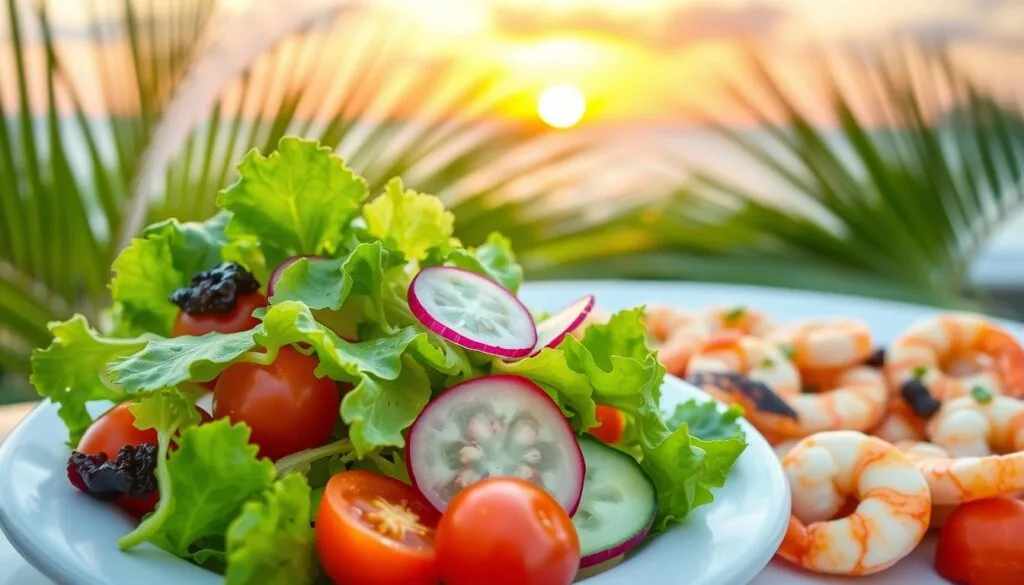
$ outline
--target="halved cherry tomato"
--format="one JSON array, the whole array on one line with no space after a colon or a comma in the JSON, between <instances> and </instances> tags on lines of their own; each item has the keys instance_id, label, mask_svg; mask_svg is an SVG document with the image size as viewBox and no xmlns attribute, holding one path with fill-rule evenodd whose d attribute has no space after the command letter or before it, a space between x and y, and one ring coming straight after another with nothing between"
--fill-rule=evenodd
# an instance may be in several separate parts
<instances>
[{"instance_id":1,"label":"halved cherry tomato","mask_svg":"<svg viewBox=\"0 0 1024 585\"><path fill-rule=\"evenodd\" d=\"M599 425L588 430L590 434L607 444L614 444L621 441L625 427L625 421L624 416L621 411L606 405L598 404L596 410L596 417Z\"/></svg>"},{"instance_id":2,"label":"halved cherry tomato","mask_svg":"<svg viewBox=\"0 0 1024 585\"><path fill-rule=\"evenodd\" d=\"M234 422L244 422L252 429L250 441L260 447L260 455L275 460L292 453L324 444L330 437L333 427L339 416L340 394L335 382L328 378L319 378L314 375L318 362L315 356L305 356L289 345L280 349L273 363L267 366L250 363L237 363L230 366L219 375L214 391L213 408L214 419L225 417Z\"/></svg>"},{"instance_id":3,"label":"halved cherry tomato","mask_svg":"<svg viewBox=\"0 0 1024 585\"><path fill-rule=\"evenodd\" d=\"M249 330L259 324L259 320L252 316L254 310L267 304L266 299L261 293L255 292L237 297L234 309L226 313L201 313L189 314L180 310L172 327L172 336L176 337L185 335L198 336L211 332L231 333ZM215 379L197 384L212 392L216 383Z\"/></svg>"},{"instance_id":4,"label":"halved cherry tomato","mask_svg":"<svg viewBox=\"0 0 1024 585\"><path fill-rule=\"evenodd\" d=\"M937 546L935 561L936 570L944 578L955 583L966 585L1013 585L1024 583L1024 502L1007 496L965 503L955 509L942 528Z\"/></svg>"},{"instance_id":5,"label":"halved cherry tomato","mask_svg":"<svg viewBox=\"0 0 1024 585\"><path fill-rule=\"evenodd\" d=\"M580 563L580 544L571 520L562 507L545 491L526 481L510 478L490 478L477 483L463 490L453 498L438 527L435 545L439 572L442 581L447 585L566 585L573 581Z\"/></svg>"},{"instance_id":6,"label":"halved cherry tomato","mask_svg":"<svg viewBox=\"0 0 1024 585\"><path fill-rule=\"evenodd\" d=\"M147 443L155 443L159 440L155 429L140 430L134 426L135 418L130 409L133 403L129 401L115 406L96 419L85 432L77 447L78 451L91 455L104 454L110 459L115 459L121 448L128 445L137 446ZM134 517L139 518L154 510L159 498L159 493L154 491L150 496L143 498L134 498L124 495L117 499L116 503ZM204 423L212 420L206 410L196 407Z\"/></svg>"},{"instance_id":7,"label":"halved cherry tomato","mask_svg":"<svg viewBox=\"0 0 1024 585\"><path fill-rule=\"evenodd\" d=\"M434 535L440 515L415 489L394 479L365 471L347 471L331 477L326 487L318 510L315 527L316 549L327 573L335 583L346 585L438 585L434 553Z\"/></svg>"}]
</instances>

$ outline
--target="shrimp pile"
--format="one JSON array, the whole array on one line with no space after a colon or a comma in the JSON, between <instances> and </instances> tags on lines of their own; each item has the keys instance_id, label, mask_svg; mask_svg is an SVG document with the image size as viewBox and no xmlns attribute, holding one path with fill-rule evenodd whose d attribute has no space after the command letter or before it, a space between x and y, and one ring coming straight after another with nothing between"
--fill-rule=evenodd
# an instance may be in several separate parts
<instances>
[{"instance_id":1,"label":"shrimp pile","mask_svg":"<svg viewBox=\"0 0 1024 585\"><path fill-rule=\"evenodd\" d=\"M793 516L777 555L806 570L843 575L863 575L885 570L911 552L929 528L937 528L959 504L979 499L1024 494L1024 347L1007 331L985 316L968 313L943 313L914 323L884 349L877 348L867 323L844 318L778 324L762 311L713 308L695 311L661 306L647 314L649 335L661 344L659 355L669 372L685 378L721 401L742 406L747 419L770 441L784 468L792 491Z\"/></svg>"}]
</instances>

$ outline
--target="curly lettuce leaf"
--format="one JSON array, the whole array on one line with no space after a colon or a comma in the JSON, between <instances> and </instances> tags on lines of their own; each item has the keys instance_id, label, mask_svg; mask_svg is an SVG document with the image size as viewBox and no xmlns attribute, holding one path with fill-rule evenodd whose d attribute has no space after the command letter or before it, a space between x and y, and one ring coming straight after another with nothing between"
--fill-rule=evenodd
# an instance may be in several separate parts
<instances>
[{"instance_id":1,"label":"curly lettuce leaf","mask_svg":"<svg viewBox=\"0 0 1024 585\"><path fill-rule=\"evenodd\" d=\"M122 401L126 396L122 390L111 383L105 373L107 364L118 357L134 353L146 345L146 340L141 338L121 339L103 336L89 326L87 320L81 315L76 315L67 321L50 323L48 327L54 337L50 345L44 349L33 350L31 359L32 371L30 380L38 393L58 405L58 413L68 428L70 445L76 445L92 420L86 409L86 404L91 401L101 400Z\"/></svg>"},{"instance_id":2,"label":"curly lettuce leaf","mask_svg":"<svg viewBox=\"0 0 1024 585\"><path fill-rule=\"evenodd\" d=\"M607 323L590 326L581 340L569 335L555 348L547 348L536 356L511 363L494 362L494 371L519 374L532 379L548 392L571 420L575 430L583 431L593 426L595 404L611 405L623 412L629 424L620 448L636 456L657 490L658 512L654 529L663 531L669 524L682 521L694 507L713 500L711 489L722 485L728 471L746 445L740 435L720 440L704 440L691 436L687 422L690 410L682 410L681 418L669 424L660 410L660 397L665 371L646 343L642 307L617 313ZM726 423L728 414L716 421L715 432L720 434L732 430ZM694 423L710 424L694 417ZM702 408L696 411L705 416Z\"/></svg>"},{"instance_id":3,"label":"curly lettuce leaf","mask_svg":"<svg viewBox=\"0 0 1024 585\"><path fill-rule=\"evenodd\" d=\"M712 502L714 498L711 489L722 486L729 470L746 446L744 439L738 436L722 440L703 441L690 435L687 425L683 424L673 431L668 429L658 413L652 413L645 407L639 412L636 420L639 445L642 455L640 461L641 466L655 485L658 505L654 528L655 533L665 530L669 525L683 521L695 507Z\"/></svg>"},{"instance_id":4,"label":"curly lettuce leaf","mask_svg":"<svg viewBox=\"0 0 1024 585\"><path fill-rule=\"evenodd\" d=\"M319 568L314 543L314 533L310 523L311 491L306 479L301 474L288 474L277 481L257 499L247 502L227 530L226 550L227 562L224 578L225 585L305 585L314 583L319 573Z\"/></svg>"},{"instance_id":5,"label":"curly lettuce leaf","mask_svg":"<svg viewBox=\"0 0 1024 585\"><path fill-rule=\"evenodd\" d=\"M276 475L275 465L269 460L257 458L258 447L249 443L250 429L243 424L232 425L227 419L187 428L181 433L177 449L158 465L157 474L161 496L156 511L144 520L136 529L119 540L119 546L125 551L147 540L179 557L192 558L196 550L205 550L203 561L211 557L209 543L223 542L228 528L241 511L244 503L269 488Z\"/></svg>"},{"instance_id":6,"label":"curly lettuce leaf","mask_svg":"<svg viewBox=\"0 0 1024 585\"><path fill-rule=\"evenodd\" d=\"M361 203L367 195L366 182L346 167L343 160L316 142L286 136L279 141L277 151L263 157L255 148L246 154L238 169L239 179L218 195L218 204L233 214L225 230L230 239L254 237L258 240L268 265L275 266L287 258L296 255L334 255L344 236L344 229L358 213Z\"/></svg>"},{"instance_id":7,"label":"curly lettuce leaf","mask_svg":"<svg viewBox=\"0 0 1024 585\"><path fill-rule=\"evenodd\" d=\"M171 387L186 381L203 382L214 379L225 367L255 347L254 329L231 334L211 333L200 336L184 336L154 340L137 352L117 359L107 368L113 379L129 392L136 392Z\"/></svg>"},{"instance_id":8,"label":"curly lettuce leaf","mask_svg":"<svg viewBox=\"0 0 1024 585\"><path fill-rule=\"evenodd\" d=\"M401 447L406 445L402 432L414 422L429 400L431 393L430 381L424 369L417 361L407 355L401 357L401 369L397 378L393 380L380 379L370 375L364 376L355 389L346 394L341 405L342 418L349 426L349 436L359 457L379 447L392 446Z\"/></svg>"},{"instance_id":9,"label":"curly lettuce leaf","mask_svg":"<svg viewBox=\"0 0 1024 585\"><path fill-rule=\"evenodd\" d=\"M675 429L684 424L688 425L688 430L691 435L705 441L712 440L726 439L745 436L737 421L742 417L743 410L735 404L724 409L719 407L717 403L712 401L689 400L678 405L666 421L670 429Z\"/></svg>"},{"instance_id":10,"label":"curly lettuce leaf","mask_svg":"<svg viewBox=\"0 0 1024 585\"><path fill-rule=\"evenodd\" d=\"M521 375L530 379L546 390L571 420L574 428L581 433L596 425L595 409L598 402L632 414L644 404L657 408L664 371L645 343L641 308L615 314L608 323L591 327L581 341L569 335L555 348L546 348L537 355L514 362L494 361L494 371Z\"/></svg>"},{"instance_id":11,"label":"curly lettuce leaf","mask_svg":"<svg viewBox=\"0 0 1024 585\"><path fill-rule=\"evenodd\" d=\"M284 269L275 283L272 302L299 301L314 310L324 309L338 311L353 297L358 297L362 304L359 306L365 317L378 323L386 323L384 301L386 295L385 282L390 272L401 267L405 263L401 255L386 249L379 241L357 244L349 253L339 258L312 260L307 258L299 259Z\"/></svg>"},{"instance_id":12,"label":"curly lettuce leaf","mask_svg":"<svg viewBox=\"0 0 1024 585\"><path fill-rule=\"evenodd\" d=\"M172 292L179 287L188 285L194 273L211 268L221 262L221 250L226 242L224 231L230 214L222 213L202 223L192 222L180 223L174 219L163 221L146 228L140 238L133 239L129 246L120 252L111 267L114 275L110 285L117 332L124 335L135 335L145 332L165 336L169 335L179 308L169 301Z\"/></svg>"},{"instance_id":13,"label":"curly lettuce leaf","mask_svg":"<svg viewBox=\"0 0 1024 585\"><path fill-rule=\"evenodd\" d=\"M362 212L368 233L384 242L391 248L400 251L407 259L415 261L423 260L430 250L446 244L453 233L454 225L454 216L436 196L423 194L410 190L404 190L401 179L393 178L387 184L384 194L364 206Z\"/></svg>"}]
</instances>

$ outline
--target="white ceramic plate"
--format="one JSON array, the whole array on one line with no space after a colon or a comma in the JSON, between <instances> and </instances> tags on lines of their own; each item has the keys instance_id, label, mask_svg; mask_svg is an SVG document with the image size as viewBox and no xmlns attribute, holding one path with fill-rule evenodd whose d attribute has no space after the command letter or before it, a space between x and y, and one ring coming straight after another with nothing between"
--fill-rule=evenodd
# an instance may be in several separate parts
<instances>
[{"instance_id":1,"label":"white ceramic plate","mask_svg":"<svg viewBox=\"0 0 1024 585\"><path fill-rule=\"evenodd\" d=\"M0 524L17 550L44 574L60 583L111 585L146 583L150 585L215 585L220 578L148 545L128 554L117 551L116 539L131 529L131 521L111 508L76 492L67 482L64 466L67 458L66 433L51 404L41 405L15 430L0 449ZM587 585L614 585L686 583L690 585L741 585L750 581L767 565L782 538L790 513L788 486L767 442L747 425L749 447L739 459L725 486L715 493L715 503L699 508L685 522L646 544L615 568L582 581ZM542 285L527 287L527 299L535 306L554 309L592 287L577 285L546 287ZM603 307L616 308L641 302L648 297L635 285L604 285L592 289ZM673 378L665 384L663 405L667 410L690 397L707 397L697 389Z\"/></svg>"},{"instance_id":2,"label":"white ceramic plate","mask_svg":"<svg viewBox=\"0 0 1024 585\"><path fill-rule=\"evenodd\" d=\"M740 304L765 311L781 321L833 316L847 316L864 320L870 325L878 345L886 345L913 322L938 312L935 308L841 295L746 286L686 283L650 282L581 281L577 282L545 283L525 287L522 296L528 305L549 308L562 306L587 293L595 294L598 307L612 310L654 302L669 303L697 308L715 304ZM775 559L753 580L751 585L805 585L818 584L841 585L891 585L895 584L944 585L948 583L934 572L933 565L936 536L930 533L913 553L888 570L871 576L852 578L834 577L802 571L780 559ZM999 321L1020 339L1024 339L1024 326L1018 323Z\"/></svg>"}]
</instances>

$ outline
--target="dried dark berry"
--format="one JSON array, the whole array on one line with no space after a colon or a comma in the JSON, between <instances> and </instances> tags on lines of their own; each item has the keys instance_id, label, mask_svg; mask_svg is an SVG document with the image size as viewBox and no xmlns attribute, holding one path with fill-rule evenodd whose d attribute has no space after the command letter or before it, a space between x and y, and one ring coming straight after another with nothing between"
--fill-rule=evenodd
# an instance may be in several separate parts
<instances>
[{"instance_id":1,"label":"dried dark berry","mask_svg":"<svg viewBox=\"0 0 1024 585\"><path fill-rule=\"evenodd\" d=\"M910 407L914 413L923 418L928 419L938 411L941 405L934 397L920 379L910 379L901 386L901 395L905 401Z\"/></svg>"},{"instance_id":2,"label":"dried dark berry","mask_svg":"<svg viewBox=\"0 0 1024 585\"><path fill-rule=\"evenodd\" d=\"M865 360L863 365L878 368L884 367L886 351L884 347L879 347Z\"/></svg>"},{"instance_id":3,"label":"dried dark berry","mask_svg":"<svg viewBox=\"0 0 1024 585\"><path fill-rule=\"evenodd\" d=\"M156 470L158 455L158 446L154 442L136 446L127 445L121 448L115 460L110 460L105 454L89 455L73 450L67 464L67 474L72 485L81 491L95 498L106 501L111 501L124 494L134 498L142 498L150 495L157 489Z\"/></svg>"},{"instance_id":4,"label":"dried dark berry","mask_svg":"<svg viewBox=\"0 0 1024 585\"><path fill-rule=\"evenodd\" d=\"M702 388L711 386L730 394L738 394L748 399L758 411L771 413L796 420L798 416L785 400L780 397L765 384L751 379L738 373L698 373L687 378L690 383Z\"/></svg>"},{"instance_id":5,"label":"dried dark berry","mask_svg":"<svg viewBox=\"0 0 1024 585\"><path fill-rule=\"evenodd\" d=\"M255 292L260 288L260 284L250 272L234 262L223 263L212 269L197 273L192 279L191 286L179 288L172 293L170 300L188 314L209 313L226 313L232 311L235 307L238 296Z\"/></svg>"}]
</instances>

